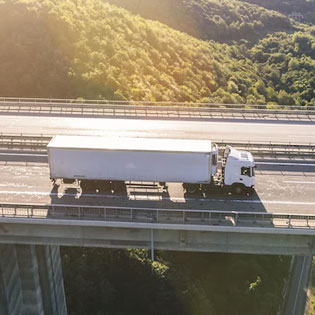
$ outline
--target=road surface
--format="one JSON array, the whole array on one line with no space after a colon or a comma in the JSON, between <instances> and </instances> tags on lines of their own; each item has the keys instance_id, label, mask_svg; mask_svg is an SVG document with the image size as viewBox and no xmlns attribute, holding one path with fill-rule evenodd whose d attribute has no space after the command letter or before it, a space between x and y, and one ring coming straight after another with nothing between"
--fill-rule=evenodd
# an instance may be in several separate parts
<instances>
[{"instance_id":1,"label":"road surface","mask_svg":"<svg viewBox=\"0 0 315 315\"><path fill-rule=\"evenodd\" d=\"M111 192L101 193L84 192L76 185L61 185L57 188L52 186L49 176L48 163L39 163L20 161L0 161L0 194L1 202L57 203L74 204L109 205L143 207L181 208L194 209L249 211L259 211L310 214L314 213L315 203L315 164L304 163L304 172L298 171L294 168L300 169L301 165L287 167L276 162L266 165L262 161L258 166L256 180L256 194L250 197L239 197L230 195L216 194L189 196L184 194L181 184L171 183L167 192L157 185L127 185L127 193L115 193Z\"/></svg>"},{"instance_id":2,"label":"road surface","mask_svg":"<svg viewBox=\"0 0 315 315\"><path fill-rule=\"evenodd\" d=\"M169 184L169 191L164 191L158 186L127 186L127 194L114 194L110 192L105 194L81 194L81 190L74 186L53 188L49 179L49 172L47 163L43 162L41 156L38 163L27 162L28 156L14 162L14 157L2 152L0 156L0 196L2 202L50 202L116 205L125 206L183 208L246 211L257 211L303 213L314 213L315 205L315 162L305 161L298 165L293 161L283 166L281 161L263 161L258 163L256 193L253 197L245 198L228 195L201 195L194 197L184 195L180 184ZM46 134L50 135L59 134L119 135L123 136L180 138L245 141L260 141L310 143L315 143L315 129L313 125L301 122L288 123L246 122L190 121L114 119L25 116L11 116L2 116L0 123L0 132L13 133Z\"/></svg>"},{"instance_id":3,"label":"road surface","mask_svg":"<svg viewBox=\"0 0 315 315\"><path fill-rule=\"evenodd\" d=\"M315 143L315 128L314 124L298 123L286 123L280 122L270 123L258 121L257 122L215 121L198 121L145 120L123 119L87 118L52 117L20 116L2 116L0 123L0 132L7 133L20 133L43 134L53 135L58 134L111 135L137 137L148 137L204 139L219 140L250 141L254 142L261 141L307 143Z\"/></svg>"}]
</instances>

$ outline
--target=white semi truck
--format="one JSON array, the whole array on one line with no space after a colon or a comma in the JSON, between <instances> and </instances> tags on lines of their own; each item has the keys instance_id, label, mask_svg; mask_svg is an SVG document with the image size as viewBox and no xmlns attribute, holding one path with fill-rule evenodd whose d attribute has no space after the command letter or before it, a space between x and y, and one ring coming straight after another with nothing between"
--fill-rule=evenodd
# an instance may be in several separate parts
<instances>
[{"instance_id":1,"label":"white semi truck","mask_svg":"<svg viewBox=\"0 0 315 315\"><path fill-rule=\"evenodd\" d=\"M116 137L86 136L72 136L56 135L47 146L50 171L50 177L54 182L58 179L62 179L65 184L78 181L81 186L82 190L109 190L120 191L124 186L126 181L149 182L158 182L166 187L166 183L171 182L182 183L184 189L187 193L192 194L200 190L208 193L215 187L219 187L237 194L247 193L253 190L255 182L255 164L251 153L237 150L229 146L225 147L221 163L221 172L218 172L218 145L207 140L164 139Z\"/></svg>"}]
</instances>

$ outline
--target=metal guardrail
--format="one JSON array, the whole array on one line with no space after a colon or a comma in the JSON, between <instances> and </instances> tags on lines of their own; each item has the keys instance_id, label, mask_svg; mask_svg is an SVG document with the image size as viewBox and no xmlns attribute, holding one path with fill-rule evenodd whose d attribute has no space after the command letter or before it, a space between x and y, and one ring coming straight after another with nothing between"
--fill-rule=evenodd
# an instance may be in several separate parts
<instances>
[{"instance_id":1,"label":"metal guardrail","mask_svg":"<svg viewBox=\"0 0 315 315\"><path fill-rule=\"evenodd\" d=\"M266 105L252 104L227 104L205 103L156 102L140 101L123 101L101 100L60 99L30 98L8 98L2 97L0 100L0 112L8 112L50 114L90 115L102 116L135 117L158 117L203 118L207 118L224 114L228 114L244 116L261 114L262 115L297 115L310 116L315 115L315 106L310 106L306 108L301 108L301 106L291 105L277 105L277 109L266 109Z\"/></svg>"},{"instance_id":2,"label":"metal guardrail","mask_svg":"<svg viewBox=\"0 0 315 315\"><path fill-rule=\"evenodd\" d=\"M86 220L99 221L145 223L158 224L203 225L241 227L290 228L311 230L315 228L315 215L311 215L276 213L224 211L169 209L145 208L116 207L104 206L69 205L57 204L44 205L28 204L22 204L0 203L0 217L9 218L55 219L62 220Z\"/></svg>"},{"instance_id":3,"label":"metal guardrail","mask_svg":"<svg viewBox=\"0 0 315 315\"><path fill-rule=\"evenodd\" d=\"M286 157L295 158L299 157L302 158L315 159L315 144L282 143L272 142L248 142L234 141L212 140L218 144L220 150L223 150L227 144L232 146L241 150L247 150L257 157ZM17 150L43 152L43 153L47 151L46 146L54 135L43 135L21 134L10 134L0 133L0 149L5 150Z\"/></svg>"},{"instance_id":4,"label":"metal guardrail","mask_svg":"<svg viewBox=\"0 0 315 315\"><path fill-rule=\"evenodd\" d=\"M250 142L228 141L215 141L222 150L227 144L228 144L240 150L250 151L253 156L260 157L272 157L283 158L287 157L292 158L296 158L315 159L315 144L309 143L310 144L292 143L268 142Z\"/></svg>"},{"instance_id":5,"label":"metal guardrail","mask_svg":"<svg viewBox=\"0 0 315 315\"><path fill-rule=\"evenodd\" d=\"M0 149L21 151L19 150L28 151L38 151L47 152L47 145L53 136L51 135L42 135L20 134L10 134L0 133Z\"/></svg>"}]
</instances>

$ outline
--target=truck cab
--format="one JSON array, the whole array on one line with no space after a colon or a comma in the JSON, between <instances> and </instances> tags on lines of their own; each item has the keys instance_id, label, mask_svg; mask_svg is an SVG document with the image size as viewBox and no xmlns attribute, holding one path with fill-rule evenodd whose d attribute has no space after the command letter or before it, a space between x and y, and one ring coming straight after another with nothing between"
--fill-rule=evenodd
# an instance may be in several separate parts
<instances>
[{"instance_id":1,"label":"truck cab","mask_svg":"<svg viewBox=\"0 0 315 315\"><path fill-rule=\"evenodd\" d=\"M254 189L255 181L255 163L252 155L250 152L237 150L230 146L227 146L224 151L222 162L222 173L224 186L228 187L236 194L240 194L246 192L250 192Z\"/></svg>"}]
</instances>

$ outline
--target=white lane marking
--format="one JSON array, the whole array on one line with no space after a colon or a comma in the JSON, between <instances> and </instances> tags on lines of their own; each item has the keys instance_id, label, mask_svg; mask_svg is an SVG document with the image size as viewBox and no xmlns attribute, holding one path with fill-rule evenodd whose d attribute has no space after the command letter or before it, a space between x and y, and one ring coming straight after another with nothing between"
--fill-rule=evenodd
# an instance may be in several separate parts
<instances>
[{"instance_id":1,"label":"white lane marking","mask_svg":"<svg viewBox=\"0 0 315 315\"><path fill-rule=\"evenodd\" d=\"M315 184L315 182L301 181L283 181L283 183L287 183L300 184Z\"/></svg>"},{"instance_id":2,"label":"white lane marking","mask_svg":"<svg viewBox=\"0 0 315 315\"><path fill-rule=\"evenodd\" d=\"M35 154L19 153L0 153L0 156L17 156L15 157L21 156L25 156L40 157L47 157L47 154Z\"/></svg>"},{"instance_id":3,"label":"white lane marking","mask_svg":"<svg viewBox=\"0 0 315 315\"><path fill-rule=\"evenodd\" d=\"M286 166L310 166L315 167L315 164L311 163L288 163L282 162L284 163L274 162L255 162L255 164L264 165L269 165Z\"/></svg>"},{"instance_id":4,"label":"white lane marking","mask_svg":"<svg viewBox=\"0 0 315 315\"><path fill-rule=\"evenodd\" d=\"M62 194L45 192L15 191L0 191L0 194L21 195L29 195L52 196L62 197L65 196L74 196L101 198L111 198L115 199L124 198L129 198L129 200L147 200L151 201L156 200L167 200L181 202L189 201L206 202L214 202L237 203L243 203L266 204L271 204L294 205L315 205L315 202L310 202L288 201L266 200L253 200L231 199L221 199L199 198L201 199L193 198L176 198L178 197L173 198L161 196L129 195L126 196L112 195L84 194L80 195L80 191L76 194L64 193Z\"/></svg>"},{"instance_id":5,"label":"white lane marking","mask_svg":"<svg viewBox=\"0 0 315 315\"><path fill-rule=\"evenodd\" d=\"M300 288L302 277L304 273L304 269L306 260L306 256L304 256L303 261L302 269L300 275L298 284L297 293L299 293L300 289ZM297 301L298 300L299 294L296 294L296 295L293 308L292 313L293 314L295 314L295 310Z\"/></svg>"}]
</instances>

